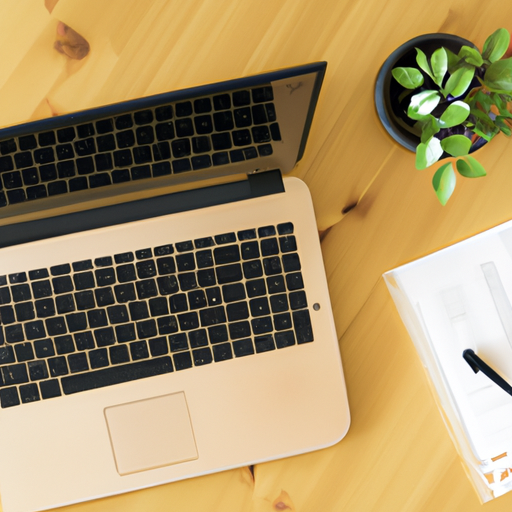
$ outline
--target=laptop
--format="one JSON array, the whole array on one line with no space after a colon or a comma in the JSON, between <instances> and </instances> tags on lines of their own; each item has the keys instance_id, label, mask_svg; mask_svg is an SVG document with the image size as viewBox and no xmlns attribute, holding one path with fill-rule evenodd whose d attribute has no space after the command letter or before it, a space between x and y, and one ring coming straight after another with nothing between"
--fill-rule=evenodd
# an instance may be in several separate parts
<instances>
[{"instance_id":1,"label":"laptop","mask_svg":"<svg viewBox=\"0 0 512 512\"><path fill-rule=\"evenodd\" d=\"M0 495L4 512L29 512L58 507L311 451L333 445L346 435L350 419L343 373L311 198L305 183L287 175L302 157L326 67L321 62L163 94L1 129L0 134L0 397Z\"/></svg>"}]
</instances>

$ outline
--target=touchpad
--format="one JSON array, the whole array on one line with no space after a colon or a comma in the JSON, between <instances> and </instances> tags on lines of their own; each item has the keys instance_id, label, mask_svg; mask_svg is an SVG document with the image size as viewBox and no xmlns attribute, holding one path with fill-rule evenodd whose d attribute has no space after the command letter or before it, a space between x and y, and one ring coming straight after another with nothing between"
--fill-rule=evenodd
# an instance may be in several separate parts
<instances>
[{"instance_id":1,"label":"touchpad","mask_svg":"<svg viewBox=\"0 0 512 512\"><path fill-rule=\"evenodd\" d=\"M125 475L187 461L198 459L198 454L185 395L183 392L148 399L114 406L105 409L105 415L117 469L120 475Z\"/></svg>"}]
</instances>

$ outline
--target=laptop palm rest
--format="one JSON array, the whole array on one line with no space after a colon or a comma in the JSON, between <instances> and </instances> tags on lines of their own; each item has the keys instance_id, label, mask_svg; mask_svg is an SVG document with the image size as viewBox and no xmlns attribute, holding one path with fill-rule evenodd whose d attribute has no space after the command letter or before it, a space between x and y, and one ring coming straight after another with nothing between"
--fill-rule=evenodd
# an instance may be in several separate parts
<instances>
[{"instance_id":1,"label":"laptop palm rest","mask_svg":"<svg viewBox=\"0 0 512 512\"><path fill-rule=\"evenodd\" d=\"M197 459L198 454L188 408L184 392L176 393L105 408L105 415L117 470L120 475L125 475Z\"/></svg>"}]
</instances>

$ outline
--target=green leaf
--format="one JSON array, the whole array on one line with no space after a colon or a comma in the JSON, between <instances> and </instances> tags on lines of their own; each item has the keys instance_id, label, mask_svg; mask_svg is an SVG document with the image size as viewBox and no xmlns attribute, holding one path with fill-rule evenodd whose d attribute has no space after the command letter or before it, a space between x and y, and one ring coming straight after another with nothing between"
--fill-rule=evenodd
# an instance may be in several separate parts
<instances>
[{"instance_id":1,"label":"green leaf","mask_svg":"<svg viewBox=\"0 0 512 512\"><path fill-rule=\"evenodd\" d=\"M429 76L434 80L434 77L427 58L425 54L421 49L417 48L416 49L417 53L416 60L417 63L422 70Z\"/></svg>"},{"instance_id":2,"label":"green leaf","mask_svg":"<svg viewBox=\"0 0 512 512\"><path fill-rule=\"evenodd\" d=\"M441 146L445 152L452 156L456 157L463 156L468 154L471 147L471 140L467 137L463 135L453 135L441 140Z\"/></svg>"},{"instance_id":3,"label":"green leaf","mask_svg":"<svg viewBox=\"0 0 512 512\"><path fill-rule=\"evenodd\" d=\"M427 115L431 113L439 103L441 98L437 91L427 90L412 96L407 114L410 118L418 120L423 119Z\"/></svg>"},{"instance_id":4,"label":"green leaf","mask_svg":"<svg viewBox=\"0 0 512 512\"><path fill-rule=\"evenodd\" d=\"M473 178L481 177L486 175L486 171L483 167L475 158L468 155L461 159L457 160L456 164L458 172L464 177Z\"/></svg>"},{"instance_id":5,"label":"green leaf","mask_svg":"<svg viewBox=\"0 0 512 512\"><path fill-rule=\"evenodd\" d=\"M491 93L490 96L493 102L497 107L499 111L501 116L509 118L512 118L512 113L508 109L508 104L509 100L508 97L504 97L497 93Z\"/></svg>"},{"instance_id":6,"label":"green leaf","mask_svg":"<svg viewBox=\"0 0 512 512\"><path fill-rule=\"evenodd\" d=\"M437 85L441 87L442 82L445 75L448 69L448 59L446 51L444 48L440 48L435 50L431 58L431 64L434 77L434 81Z\"/></svg>"},{"instance_id":7,"label":"green leaf","mask_svg":"<svg viewBox=\"0 0 512 512\"><path fill-rule=\"evenodd\" d=\"M506 122L504 117L500 116L497 116L495 120L496 125L497 125L501 132L505 134L506 136L510 136L512 135L512 131L510 125Z\"/></svg>"},{"instance_id":8,"label":"green leaf","mask_svg":"<svg viewBox=\"0 0 512 512\"><path fill-rule=\"evenodd\" d=\"M448 69L451 75L456 70L459 63L460 59L457 55L450 50L449 49L445 49L447 54L448 64Z\"/></svg>"},{"instance_id":9,"label":"green leaf","mask_svg":"<svg viewBox=\"0 0 512 512\"><path fill-rule=\"evenodd\" d=\"M475 133L481 136L486 140L489 141L499 132L499 128L495 124L488 114L485 113L478 109L472 109L471 114L476 120L476 125L474 129Z\"/></svg>"},{"instance_id":10,"label":"green leaf","mask_svg":"<svg viewBox=\"0 0 512 512\"><path fill-rule=\"evenodd\" d=\"M467 46L462 46L459 52L458 56L462 59L469 64L479 67L483 65L483 59L479 51L474 48Z\"/></svg>"},{"instance_id":11,"label":"green leaf","mask_svg":"<svg viewBox=\"0 0 512 512\"><path fill-rule=\"evenodd\" d=\"M500 28L488 37L484 44L482 54L483 58L491 62L492 63L501 59L507 50L509 46L510 42L510 35L508 31L504 28Z\"/></svg>"},{"instance_id":12,"label":"green leaf","mask_svg":"<svg viewBox=\"0 0 512 512\"><path fill-rule=\"evenodd\" d=\"M480 89L473 97L471 103L476 108L478 108L477 104L488 114L494 102L490 94L486 94Z\"/></svg>"},{"instance_id":13,"label":"green leaf","mask_svg":"<svg viewBox=\"0 0 512 512\"><path fill-rule=\"evenodd\" d=\"M445 87L444 92L445 97L450 94L454 97L458 97L464 94L470 85L475 73L475 67L462 67L457 69L453 73L448 80Z\"/></svg>"},{"instance_id":14,"label":"green leaf","mask_svg":"<svg viewBox=\"0 0 512 512\"><path fill-rule=\"evenodd\" d=\"M424 169L432 165L439 160L443 153L443 150L440 142L438 138L432 137L428 142L419 144L416 149L416 168L420 170Z\"/></svg>"},{"instance_id":15,"label":"green leaf","mask_svg":"<svg viewBox=\"0 0 512 512\"><path fill-rule=\"evenodd\" d=\"M512 92L512 58L502 59L491 64L487 69L484 76L484 82L486 86L493 90Z\"/></svg>"},{"instance_id":16,"label":"green leaf","mask_svg":"<svg viewBox=\"0 0 512 512\"><path fill-rule=\"evenodd\" d=\"M433 177L432 182L435 192L441 204L444 206L452 194L456 184L456 177L452 163L448 163L441 166L436 172Z\"/></svg>"},{"instance_id":17,"label":"green leaf","mask_svg":"<svg viewBox=\"0 0 512 512\"><path fill-rule=\"evenodd\" d=\"M470 113L470 107L465 103L461 101L456 101L451 104L448 107L440 117L440 123L443 128L448 128L459 125L465 121L468 117Z\"/></svg>"},{"instance_id":18,"label":"green leaf","mask_svg":"<svg viewBox=\"0 0 512 512\"><path fill-rule=\"evenodd\" d=\"M401 86L407 89L415 89L419 87L423 84L424 80L423 76L421 72L415 68L407 67L397 67L392 70L392 75L398 82Z\"/></svg>"},{"instance_id":19,"label":"green leaf","mask_svg":"<svg viewBox=\"0 0 512 512\"><path fill-rule=\"evenodd\" d=\"M427 115L421 120L416 123L415 128L419 128L421 132L421 142L424 143L428 142L433 135L437 134L440 130L440 128L436 118L431 115Z\"/></svg>"}]
</instances>

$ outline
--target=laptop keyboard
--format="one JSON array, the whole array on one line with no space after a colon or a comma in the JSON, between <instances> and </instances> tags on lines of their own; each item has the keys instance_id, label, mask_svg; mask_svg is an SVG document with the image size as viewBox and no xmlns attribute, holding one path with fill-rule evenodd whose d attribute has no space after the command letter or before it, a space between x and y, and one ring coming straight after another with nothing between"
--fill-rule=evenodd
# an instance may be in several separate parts
<instances>
[{"instance_id":1,"label":"laptop keyboard","mask_svg":"<svg viewBox=\"0 0 512 512\"><path fill-rule=\"evenodd\" d=\"M162 374L253 355L314 341L293 224L284 223L276 226L268 226L123 253L2 276L0 282L0 406L4 408Z\"/></svg>"},{"instance_id":2,"label":"laptop keyboard","mask_svg":"<svg viewBox=\"0 0 512 512\"><path fill-rule=\"evenodd\" d=\"M0 207L46 197L143 179L153 178L215 167L271 155L273 151L271 142L281 140L271 85L158 106L84 123L77 121L72 125L44 132L0 140Z\"/></svg>"}]
</instances>

